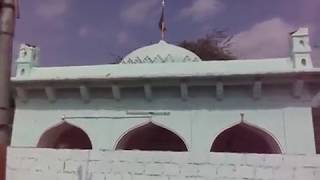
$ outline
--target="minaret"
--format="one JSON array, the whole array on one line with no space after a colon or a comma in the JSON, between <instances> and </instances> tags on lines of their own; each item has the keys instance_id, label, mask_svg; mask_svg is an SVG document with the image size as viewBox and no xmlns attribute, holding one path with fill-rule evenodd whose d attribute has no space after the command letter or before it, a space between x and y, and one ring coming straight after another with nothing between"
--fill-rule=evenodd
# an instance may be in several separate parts
<instances>
[{"instance_id":1,"label":"minaret","mask_svg":"<svg viewBox=\"0 0 320 180\"><path fill-rule=\"evenodd\" d=\"M9 144L10 140L10 132L11 128L10 115L10 95L11 97L10 88L10 81L11 73L12 57L13 41L16 15L17 11L16 0L0 0L0 10L1 14L0 21L0 76L0 144L4 145Z\"/></svg>"},{"instance_id":2,"label":"minaret","mask_svg":"<svg viewBox=\"0 0 320 180\"><path fill-rule=\"evenodd\" d=\"M17 63L17 67L16 74L17 77L29 75L33 67L39 66L38 65L40 49L38 47L26 44L21 44L20 49L19 56L16 63Z\"/></svg>"},{"instance_id":3,"label":"minaret","mask_svg":"<svg viewBox=\"0 0 320 180\"><path fill-rule=\"evenodd\" d=\"M312 68L313 66L311 59L311 49L309 39L309 32L308 28L299 28L298 30L292 33L291 34L291 43L290 41L291 49L291 56L294 68L297 69L303 69Z\"/></svg>"}]
</instances>

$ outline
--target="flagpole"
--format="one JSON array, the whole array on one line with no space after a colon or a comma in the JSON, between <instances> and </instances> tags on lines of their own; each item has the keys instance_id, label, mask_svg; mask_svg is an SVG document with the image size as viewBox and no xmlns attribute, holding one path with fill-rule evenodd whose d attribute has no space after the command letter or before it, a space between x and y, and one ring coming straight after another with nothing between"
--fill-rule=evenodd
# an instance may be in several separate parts
<instances>
[{"instance_id":1,"label":"flagpole","mask_svg":"<svg viewBox=\"0 0 320 180\"><path fill-rule=\"evenodd\" d=\"M0 0L0 144L5 145L10 143L11 129L10 114L11 106L10 108L11 86L11 80L10 82L11 72L12 58L13 42L16 14L16 6L17 0Z\"/></svg>"},{"instance_id":2,"label":"flagpole","mask_svg":"<svg viewBox=\"0 0 320 180\"><path fill-rule=\"evenodd\" d=\"M165 0L162 0L162 12L160 21L161 25L161 40L164 40L165 38L165 30L166 32L165 22L164 17L165 19L164 15L165 7Z\"/></svg>"}]
</instances>

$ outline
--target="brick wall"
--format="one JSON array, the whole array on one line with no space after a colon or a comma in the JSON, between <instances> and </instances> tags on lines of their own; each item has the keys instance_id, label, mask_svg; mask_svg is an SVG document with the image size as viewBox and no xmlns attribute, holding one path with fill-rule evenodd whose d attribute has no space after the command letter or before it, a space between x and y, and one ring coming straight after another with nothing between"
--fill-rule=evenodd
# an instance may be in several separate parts
<instances>
[{"instance_id":1,"label":"brick wall","mask_svg":"<svg viewBox=\"0 0 320 180\"><path fill-rule=\"evenodd\" d=\"M319 155L320 153L320 108L313 108L312 112L313 118L314 131L316 147L316 151Z\"/></svg>"},{"instance_id":2,"label":"brick wall","mask_svg":"<svg viewBox=\"0 0 320 180\"><path fill-rule=\"evenodd\" d=\"M6 164L6 150L7 146L5 145L0 145L0 180L5 180L5 176Z\"/></svg>"},{"instance_id":3,"label":"brick wall","mask_svg":"<svg viewBox=\"0 0 320 180\"><path fill-rule=\"evenodd\" d=\"M107 151L82 151L62 150L40 149L31 149L9 148L7 159L7 180L66 180L172 180L183 180L181 179L194 180L216 179L223 180L244 179L251 180L255 179L264 180L320 180L320 156L314 155L268 155L219 153L197 154L192 153L158 152L120 151L115 152Z\"/></svg>"}]
</instances>

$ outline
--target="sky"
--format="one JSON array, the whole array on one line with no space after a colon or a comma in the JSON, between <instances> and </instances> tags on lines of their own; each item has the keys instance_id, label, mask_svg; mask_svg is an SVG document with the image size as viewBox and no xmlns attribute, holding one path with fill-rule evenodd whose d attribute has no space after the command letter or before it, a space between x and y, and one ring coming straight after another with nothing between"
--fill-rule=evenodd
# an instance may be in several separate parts
<instances>
[{"instance_id":1,"label":"sky","mask_svg":"<svg viewBox=\"0 0 320 180\"><path fill-rule=\"evenodd\" d=\"M14 53L16 58L20 43L28 43L40 47L40 66L90 65L114 63L118 56L124 56L135 49L161 40L158 25L161 9L161 0L59 0L20 0L20 17L17 21L16 34L14 42ZM165 18L167 26L166 41L175 44L184 40L194 40L204 36L215 29L224 29L233 37L231 51L239 58L262 58L287 57L289 53L289 33L300 27L306 27L310 28L311 44L313 48L313 60L315 64L320 64L320 0L166 0Z\"/></svg>"}]
</instances>

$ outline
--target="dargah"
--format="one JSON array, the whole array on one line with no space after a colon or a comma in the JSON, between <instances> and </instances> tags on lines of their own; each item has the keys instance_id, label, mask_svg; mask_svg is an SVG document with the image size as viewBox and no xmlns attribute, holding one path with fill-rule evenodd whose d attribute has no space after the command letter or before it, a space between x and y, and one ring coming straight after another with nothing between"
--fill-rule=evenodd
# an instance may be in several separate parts
<instances>
[{"instance_id":1,"label":"dargah","mask_svg":"<svg viewBox=\"0 0 320 180\"><path fill-rule=\"evenodd\" d=\"M58 67L39 67L40 50L37 46L21 45L19 57L17 61L17 74L12 80L15 97L15 111L11 144L7 151L6 180L13 180L183 180L316 180L320 179L320 156L316 155L316 146L320 151L320 125L317 113L320 102L320 69L314 67L311 61L308 28L301 28L289 35L291 51L287 58L225 61L207 61L190 51L164 41L137 49L126 56L119 64Z\"/></svg>"}]
</instances>

